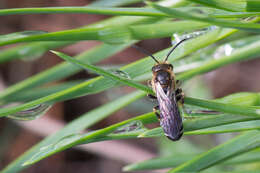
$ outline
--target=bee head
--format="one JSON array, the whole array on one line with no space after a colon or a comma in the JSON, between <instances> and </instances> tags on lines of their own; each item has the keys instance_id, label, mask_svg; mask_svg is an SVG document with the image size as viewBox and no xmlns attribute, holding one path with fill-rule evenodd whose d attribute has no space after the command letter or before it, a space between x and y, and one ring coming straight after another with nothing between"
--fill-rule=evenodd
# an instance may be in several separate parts
<instances>
[{"instance_id":1,"label":"bee head","mask_svg":"<svg viewBox=\"0 0 260 173\"><path fill-rule=\"evenodd\" d=\"M159 71L172 71L173 70L173 66L170 64L164 63L162 64L158 64L152 67L152 71L153 73L157 73Z\"/></svg>"},{"instance_id":2,"label":"bee head","mask_svg":"<svg viewBox=\"0 0 260 173\"><path fill-rule=\"evenodd\" d=\"M155 82L159 82L162 86L169 86L172 82L172 73L171 71L173 70L173 66L172 65L167 63L162 63L164 64L158 64L153 67L152 70L155 77Z\"/></svg>"}]
</instances>

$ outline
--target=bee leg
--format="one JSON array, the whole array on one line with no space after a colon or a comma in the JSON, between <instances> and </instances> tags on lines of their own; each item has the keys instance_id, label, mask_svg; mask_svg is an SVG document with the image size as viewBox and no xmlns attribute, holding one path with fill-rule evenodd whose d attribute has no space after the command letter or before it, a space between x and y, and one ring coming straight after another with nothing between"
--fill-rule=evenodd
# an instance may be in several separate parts
<instances>
[{"instance_id":1,"label":"bee leg","mask_svg":"<svg viewBox=\"0 0 260 173\"><path fill-rule=\"evenodd\" d=\"M155 106L155 108L154 106L153 111L156 115L158 119L160 119L160 115L157 111L159 110L159 105Z\"/></svg>"},{"instance_id":2,"label":"bee leg","mask_svg":"<svg viewBox=\"0 0 260 173\"><path fill-rule=\"evenodd\" d=\"M179 88L182 83L180 80L176 80L176 87Z\"/></svg>"},{"instance_id":3,"label":"bee leg","mask_svg":"<svg viewBox=\"0 0 260 173\"><path fill-rule=\"evenodd\" d=\"M158 98L157 97L151 94L147 94L147 95L149 98L154 100Z\"/></svg>"},{"instance_id":4,"label":"bee leg","mask_svg":"<svg viewBox=\"0 0 260 173\"><path fill-rule=\"evenodd\" d=\"M179 103L184 104L184 93L183 93L181 88L177 88L175 92L177 102L181 102Z\"/></svg>"},{"instance_id":5,"label":"bee leg","mask_svg":"<svg viewBox=\"0 0 260 173\"><path fill-rule=\"evenodd\" d=\"M182 93L182 89L181 88L177 88L175 91L175 94L176 96Z\"/></svg>"},{"instance_id":6,"label":"bee leg","mask_svg":"<svg viewBox=\"0 0 260 173\"><path fill-rule=\"evenodd\" d=\"M149 81L148 79L147 84L149 87L152 87L152 83L150 79Z\"/></svg>"}]
</instances>

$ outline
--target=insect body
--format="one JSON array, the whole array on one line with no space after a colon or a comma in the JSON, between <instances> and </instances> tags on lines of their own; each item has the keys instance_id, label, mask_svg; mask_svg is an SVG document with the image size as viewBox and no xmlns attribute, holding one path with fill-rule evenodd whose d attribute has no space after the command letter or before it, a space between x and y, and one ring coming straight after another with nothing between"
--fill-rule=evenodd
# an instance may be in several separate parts
<instances>
[{"instance_id":1,"label":"insect body","mask_svg":"<svg viewBox=\"0 0 260 173\"><path fill-rule=\"evenodd\" d=\"M182 94L181 89L176 89L176 85L173 72L172 73L173 68L172 65L165 62L156 65L152 68L153 74L153 78L151 83L153 89L156 94L156 97L159 104L158 106L154 107L154 110L156 114L160 120L160 124L163 129L166 136L170 139L175 141L176 140L180 139L183 133L183 131L182 118L181 118L177 103L177 100L181 100L183 98L181 94ZM160 109L160 114L156 111Z\"/></svg>"},{"instance_id":2,"label":"insect body","mask_svg":"<svg viewBox=\"0 0 260 173\"><path fill-rule=\"evenodd\" d=\"M166 136L170 139L174 141L179 140L183 134L183 127L182 118L179 111L177 102L181 102L183 105L183 101L184 95L181 89L177 87L178 83L175 78L173 71L173 66L167 62L169 56L177 46L187 39L183 39L174 46L168 54L163 62L159 62L154 56L148 53L144 50L140 50L153 58L157 64L152 67L153 77L151 83L153 89L157 96L148 95L150 98L157 99L159 105L154 107L154 111L159 119L160 121L160 125L163 129ZM160 114L156 111L160 110Z\"/></svg>"}]
</instances>

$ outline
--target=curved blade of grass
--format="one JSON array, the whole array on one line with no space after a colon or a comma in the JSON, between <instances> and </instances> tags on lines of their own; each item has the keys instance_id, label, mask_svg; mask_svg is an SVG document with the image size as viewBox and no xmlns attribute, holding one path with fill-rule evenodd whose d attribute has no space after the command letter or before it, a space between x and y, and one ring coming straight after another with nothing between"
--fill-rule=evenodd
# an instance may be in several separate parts
<instances>
[{"instance_id":1,"label":"curved blade of grass","mask_svg":"<svg viewBox=\"0 0 260 173\"><path fill-rule=\"evenodd\" d=\"M120 76L115 75L104 70L95 66L88 64L81 63L81 62L66 55L58 52L52 51L55 54L59 56L69 62L77 65L84 68L90 69L96 73L102 75L111 79L115 81L120 82L129 86L145 91L145 92L153 94L153 91L148 87L144 85L125 78ZM22 111L26 109L32 109L30 108L40 104L45 100L54 99L64 94L64 92L59 92L48 96L35 100L31 102L26 103L22 105L13 107L11 108L4 108L0 110L0 117L2 116L6 116ZM64 91L71 91L71 88L70 88L66 90ZM90 82L92 81L87 81Z\"/></svg>"},{"instance_id":2,"label":"curved blade of grass","mask_svg":"<svg viewBox=\"0 0 260 173\"><path fill-rule=\"evenodd\" d=\"M142 84L135 82L124 77L119 76L121 75L116 75L100 68L99 67L84 63L81 62L76 59L64 54L60 52L54 51L50 51L55 54L61 58L75 65L85 69L90 70L98 74L111 79L115 81L117 81L127 85L133 87L137 89L143 90L145 92L153 94L152 89Z\"/></svg>"},{"instance_id":3,"label":"curved blade of grass","mask_svg":"<svg viewBox=\"0 0 260 173\"><path fill-rule=\"evenodd\" d=\"M89 14L93 14L112 15L118 15L123 16L121 15L136 16L140 16L161 17L165 17L169 16L165 14L153 9L149 8L132 8L134 7L128 8L114 8L101 6L99 7L86 6L88 7L52 7L32 8L22 8L2 9L0 11L0 16L15 15L37 14L67 14L65 13L73 14L77 13L84 14L84 13Z\"/></svg>"},{"instance_id":4,"label":"curved blade of grass","mask_svg":"<svg viewBox=\"0 0 260 173\"><path fill-rule=\"evenodd\" d=\"M80 70L76 67L71 67L71 64L65 63L63 63L59 65L46 71L36 75L6 89L4 92L0 93L0 100L2 101L6 98L11 96L18 92L27 88L31 88L35 86L41 85L45 83L64 78L65 77L74 74ZM115 53L121 50L132 43L134 42L129 42L129 43L122 45L103 45L90 50L76 57L84 61L94 63L99 61L96 60L100 60L110 56ZM224 33L218 34L218 32L214 32L207 38L203 38L208 42L201 42L201 46L205 46L210 43L208 43L209 37L214 40L223 38L234 32L230 31L228 32L230 33ZM143 68L140 68L140 72L144 73L144 70L149 71L153 63L150 62L151 66L149 67L145 65L146 67L143 71ZM194 48L195 47L191 47L189 51L190 53ZM195 50L198 49L196 47ZM187 54L186 52L183 54ZM149 70L146 69L149 68Z\"/></svg>"},{"instance_id":5,"label":"curved blade of grass","mask_svg":"<svg viewBox=\"0 0 260 173\"><path fill-rule=\"evenodd\" d=\"M187 0L195 3L201 4L215 8L223 9L225 10L232 11L236 11L240 12L241 11L245 11L246 4L246 0L238 0L240 1L234 0Z\"/></svg>"},{"instance_id":6,"label":"curved blade of grass","mask_svg":"<svg viewBox=\"0 0 260 173\"><path fill-rule=\"evenodd\" d=\"M25 59L29 57L35 57L35 56L39 57L42 55L51 48L54 49L58 47L65 46L72 43L73 42L43 42L45 43L40 42L38 43L32 43L25 45L20 45L13 48L12 48L1 50L0 55L0 63L2 63L16 59L20 58L24 58Z\"/></svg>"},{"instance_id":7,"label":"curved blade of grass","mask_svg":"<svg viewBox=\"0 0 260 173\"><path fill-rule=\"evenodd\" d=\"M258 116L254 117L224 114L214 115L209 114L210 115L206 116L207 114L202 114L195 117L191 117L187 116L183 118L186 118L183 124L184 124L184 128L185 134L189 134L190 133L192 134L196 132L196 130L203 129L205 130L198 131L197 135L198 134L203 133L208 131L210 134L210 130L215 130L214 132L218 133L230 131L231 133L233 130L237 131L244 130L248 130L254 128L258 128L258 126L254 124L254 121L253 122L249 122L245 123L251 128L244 127L236 128L236 124L239 124L235 122L238 122L249 121L260 119L260 117ZM260 97L259 93L250 93L245 92L241 93L235 93L219 99L215 99L219 102L222 101L220 102L233 106L231 105L245 106L249 107L251 106L260 105ZM149 130L148 130L138 137L142 137L163 136L164 134L161 128L159 127L160 128L156 128ZM210 128L211 127L212 129L205 129L206 128ZM235 124L232 125L231 123L235 123ZM229 129L229 125L230 123L230 127ZM230 128L233 127L233 129ZM186 104L186 99L185 102ZM225 126L222 125L227 125Z\"/></svg>"},{"instance_id":8,"label":"curved blade of grass","mask_svg":"<svg viewBox=\"0 0 260 173\"><path fill-rule=\"evenodd\" d=\"M26 102L40 98L45 96L48 95L64 90L70 88L83 82L85 81L81 80L78 80L76 81L70 81L58 84L53 86L39 87L24 91L25 92L20 92L15 94L15 97L7 97L5 100L6 103L13 102Z\"/></svg>"},{"instance_id":9,"label":"curved blade of grass","mask_svg":"<svg viewBox=\"0 0 260 173\"><path fill-rule=\"evenodd\" d=\"M105 89L104 80L103 82L99 80L101 78L96 78L92 80L81 84L74 87L46 97L39 99L34 101L17 107L4 109L3 108L1 112L2 116L14 113L25 109L29 109L31 106L35 106L42 103L52 101L58 99L56 98L65 97L65 98L69 96L63 96L66 95L71 95L71 93L76 92L79 90L83 93L86 94L88 90L92 88L93 89L93 86L95 83L96 85L96 87L94 87L96 89L100 89L100 86L101 86L102 89ZM144 60L138 61L141 62L140 64L136 63L132 64L135 66L136 65L142 65L138 67L142 70L135 70L134 69L135 75L132 76L136 76L145 69L144 67L148 65L149 65L149 63L144 63ZM249 108L252 110L247 110L243 114L242 107L241 110L237 112L231 112L234 113L239 113L244 115L245 113L249 113L252 115L258 115L258 113L254 112L258 108ZM127 69L131 69L131 70L129 74L130 74L131 77L132 75L131 71L132 73L133 69L131 67L131 65L129 65L128 64ZM86 93L82 89L89 85L90 83L92 86L87 88ZM117 83L113 82L115 83L106 83L109 85L114 85ZM227 110L222 109L222 111L226 112L231 111L229 110L231 109ZM98 82L101 82L100 85L99 84L98 86ZM187 45L190 42L186 42ZM126 68L122 68L123 71ZM128 71L124 71L127 73L128 73ZM188 103L189 101L190 100L186 101ZM150 65L151 63L151 59L150 61ZM180 47L179 47L180 49L182 48ZM151 67L153 65L149 66ZM216 109L216 108L217 107L213 108ZM193 41L195 40L190 40ZM243 108L246 109L248 108Z\"/></svg>"},{"instance_id":10,"label":"curved blade of grass","mask_svg":"<svg viewBox=\"0 0 260 173\"><path fill-rule=\"evenodd\" d=\"M249 116L260 116L260 106L247 106L235 105L231 104L221 103L218 101L206 100L202 99L188 98L189 97L185 98L185 103L210 109L226 113Z\"/></svg>"},{"instance_id":11,"label":"curved blade of grass","mask_svg":"<svg viewBox=\"0 0 260 173\"><path fill-rule=\"evenodd\" d=\"M56 80L62 79L66 77L74 74L81 70L81 69L69 63L65 62L34 76L27 79L23 81L4 90L4 91L0 93L0 102L4 102L5 98L9 98L16 95L16 93L17 93L24 89L33 88L31 87L42 85L42 84ZM78 55L76 58L83 62L94 63L95 63L112 55L123 49L131 44L131 43L127 44L124 44L115 46L111 45L104 44L91 49Z\"/></svg>"},{"instance_id":12,"label":"curved blade of grass","mask_svg":"<svg viewBox=\"0 0 260 173\"><path fill-rule=\"evenodd\" d=\"M45 41L47 42L32 43L20 46L13 48L2 50L0 53L0 62L3 62L17 58L26 58L26 57L34 55L39 50L43 52L41 53L44 53L43 48L46 48L48 50L63 46L65 46L73 43L75 42L69 41L49 42ZM116 25L125 25L143 23L141 24L147 23L156 22L156 19L153 19L145 17L135 17L127 18L123 16L119 17L115 17L104 20L101 22L97 22L97 23L86 26L84 26L84 28L89 27L96 27L100 26L104 27L112 25L118 26Z\"/></svg>"},{"instance_id":13,"label":"curved blade of grass","mask_svg":"<svg viewBox=\"0 0 260 173\"><path fill-rule=\"evenodd\" d=\"M71 147L72 145L76 145L76 144L93 142L103 140L119 139L126 138L130 138L135 137L139 134L138 133L127 137L127 136L122 135L116 136L107 136L109 137L103 136L106 131L106 130L104 131L100 131L103 132L99 135L95 137L97 138L90 140L92 139L89 139L88 135L78 138L73 138L72 140L68 140L71 141L65 145L62 145L60 149L63 147L66 147L62 149L65 149L67 147ZM150 123L156 121L157 121L157 119L154 115L154 113L149 113L139 117L147 117L145 118L139 119L138 117L130 120L141 120L143 124ZM219 121L217 118L224 121L225 120L230 116L224 115L226 116L220 117L221 116L216 116L213 122L216 124L217 123L219 123ZM208 125L206 122L208 121L201 123L193 122L197 127L198 129L201 124ZM61 150L51 150L51 152L45 154L54 154L54 152L57 152ZM248 119L248 117L243 116L239 119L243 118L244 120ZM233 118L237 120L239 117L240 116L234 116ZM53 143L55 143L59 141L59 140L55 139L57 140L52 142ZM41 157L36 157L39 159L41 159ZM251 118L252 120L252 117L249 117L249 120ZM34 158L35 160L34 161L38 160L35 158ZM27 161L29 159L28 157ZM140 94L139 96L141 96ZM102 130L104 130L103 128ZM227 118L224 118L225 117ZM194 130L194 127L193 128Z\"/></svg>"},{"instance_id":14,"label":"curved blade of grass","mask_svg":"<svg viewBox=\"0 0 260 173\"><path fill-rule=\"evenodd\" d=\"M182 172L196 171L200 171L209 167L213 166L222 162L234 156L247 152L260 146L260 135L259 131L251 131L246 133L245 133L234 138L225 143L213 148L208 151L203 153L196 157L182 164L174 169L170 170L169 173Z\"/></svg>"},{"instance_id":15,"label":"curved blade of grass","mask_svg":"<svg viewBox=\"0 0 260 173\"><path fill-rule=\"evenodd\" d=\"M224 165L237 164L246 164L259 162L260 158L260 156L259 151L252 150L254 151L250 152L249 152L241 155L229 160L225 163L223 163Z\"/></svg>"},{"instance_id":16,"label":"curved blade of grass","mask_svg":"<svg viewBox=\"0 0 260 173\"><path fill-rule=\"evenodd\" d=\"M255 120L257 121L243 122L237 123L224 125L216 127L209 128L201 130L193 131L191 132L187 132L186 135L200 135L209 134L226 133L237 132L253 130L259 130L260 128L260 120Z\"/></svg>"},{"instance_id":17,"label":"curved blade of grass","mask_svg":"<svg viewBox=\"0 0 260 173\"><path fill-rule=\"evenodd\" d=\"M203 23L194 21L184 22L173 22L168 22L158 23L147 25L142 25L138 27L134 25L132 26L117 26L95 27L91 27L74 29L54 32L50 33L35 34L33 35L23 34L30 31L27 31L0 36L0 46L17 43L23 42L40 41L71 41L92 40L99 40L105 42L105 43L118 44L126 43L133 40L149 39L154 38L167 37L171 36L173 32L178 32L182 31L181 27L185 30L190 31L193 29L201 29L210 25ZM154 32L143 32L146 30L150 31L152 27ZM140 34L138 33L146 33L145 36Z\"/></svg>"},{"instance_id":18,"label":"curved blade of grass","mask_svg":"<svg viewBox=\"0 0 260 173\"><path fill-rule=\"evenodd\" d=\"M213 59L207 63L204 64L199 67L188 71L178 75L177 78L183 80L199 74L205 73L223 66L226 65L243 60L253 59L254 58L258 58L260 51L259 52L260 42L258 41L243 47L235 51L230 55L228 56L224 56L217 59Z\"/></svg>"},{"instance_id":19,"label":"curved blade of grass","mask_svg":"<svg viewBox=\"0 0 260 173\"><path fill-rule=\"evenodd\" d=\"M86 128L90 127L92 125L108 116L114 112L118 110L143 96L144 92L138 91L131 94L129 94L97 108L81 116L67 125L62 129L55 134L52 135L46 138L41 142L34 146L21 156L10 164L1 172L5 173L10 172L14 173L19 171L25 168L26 167L22 167L22 165L25 161L29 159L38 151L43 147L56 142L60 139L64 137L69 135L78 133ZM151 113L150 117L154 117L152 115ZM154 119L156 120L155 116Z\"/></svg>"},{"instance_id":20,"label":"curved blade of grass","mask_svg":"<svg viewBox=\"0 0 260 173\"><path fill-rule=\"evenodd\" d=\"M129 171L146 170L161 169L166 168L170 168L175 167L188 161L198 155L196 154L184 154L186 155L181 155L177 157L175 155L171 156L167 156L161 157L156 158L147 160L141 162L128 165L124 167L123 166L123 171ZM246 164L250 163L259 162L260 159L259 152L256 152L252 151L254 152L250 152L234 157L236 158L230 159L220 164L226 165L237 164Z\"/></svg>"},{"instance_id":21,"label":"curved blade of grass","mask_svg":"<svg viewBox=\"0 0 260 173\"><path fill-rule=\"evenodd\" d=\"M0 16L13 15L39 14L65 14L69 13L75 14L76 13L85 14L83 13L90 14L115 15L115 16L119 15L122 16L126 15L127 16L137 16L160 17L168 17L170 16L166 14L157 10L149 8L133 8L135 7L127 8L128 7L122 8L112 8L102 6L98 7L92 7L92 5L90 5L86 7L53 7L31 8L23 8L1 9L0 12ZM198 7L179 7L181 8L176 8L174 9L179 10L182 12L186 12L192 14L196 14L196 12L202 12L206 15L210 17L217 18L228 18L245 17L256 16L260 14L259 12L233 12L215 9L216 8Z\"/></svg>"},{"instance_id":22,"label":"curved blade of grass","mask_svg":"<svg viewBox=\"0 0 260 173\"><path fill-rule=\"evenodd\" d=\"M142 116L140 116L124 121L120 123L115 124L106 128L93 132L91 132L85 135L68 136L61 139L52 144L51 144L46 148L42 149L22 165L30 165L58 152L62 151L76 145L90 143L100 141L109 140L122 139L127 138L131 138L135 137L141 133L143 131L137 131L131 134L132 133L120 134L114 134L116 135L110 134L113 132L124 125L134 122L138 120L142 122L143 120L145 124L149 118L151 114L149 113ZM151 122L150 119L149 122Z\"/></svg>"},{"instance_id":23,"label":"curved blade of grass","mask_svg":"<svg viewBox=\"0 0 260 173\"><path fill-rule=\"evenodd\" d=\"M197 3L209 6L211 7L223 9L231 11L236 11L240 12L245 11L260 11L260 2L257 0L221 0L187 0L196 3Z\"/></svg>"},{"instance_id":24,"label":"curved blade of grass","mask_svg":"<svg viewBox=\"0 0 260 173\"><path fill-rule=\"evenodd\" d=\"M197 155L198 154L192 154L188 155L178 155L177 157L169 156L160 157L143 161L141 162L130 164L124 167L123 166L123 171L131 171L148 170L161 169L166 168L170 168L175 167L189 160Z\"/></svg>"},{"instance_id":25,"label":"curved blade of grass","mask_svg":"<svg viewBox=\"0 0 260 173\"><path fill-rule=\"evenodd\" d=\"M128 124L130 124L134 122L137 122L142 125L148 122L152 122L157 121L156 118L151 118L152 114L148 113L141 116L135 117L110 126L103 129L88 133L83 135L70 136L65 137L51 144L45 148L42 149L23 164L24 166L28 165L33 164L47 157L56 153L72 147L81 144L83 144L95 142L103 140L119 139L128 138L132 138L137 136L143 130L139 131L135 131L131 134L132 133L113 134L113 132Z\"/></svg>"},{"instance_id":26,"label":"curved blade of grass","mask_svg":"<svg viewBox=\"0 0 260 173\"><path fill-rule=\"evenodd\" d=\"M0 53L0 62L2 62L17 58L24 58L30 56L39 50L43 50L42 47L47 47L48 49L46 50L52 49L74 43L74 42L69 41L67 42L61 41L57 42L47 42L33 43L21 46L18 47L20 48L13 48L2 50ZM119 25L143 24L148 23L154 23L158 21L158 19L157 18L143 17L131 17L122 16L118 17L113 17L90 25L84 26L84 28L89 27L104 27L112 25L116 26ZM167 2L167 4L172 6L177 6L175 5L179 3L173 2L169 3L169 1L164 1L162 2ZM108 5L112 6L113 4L112 3L108 4ZM162 19L159 20L162 21ZM122 2L123 3L126 1ZM29 50L31 51L26 51Z\"/></svg>"},{"instance_id":27,"label":"curved blade of grass","mask_svg":"<svg viewBox=\"0 0 260 173\"><path fill-rule=\"evenodd\" d=\"M212 134L229 133L246 131L255 130L259 130L260 128L260 124L259 126L260 120L256 120L256 121L243 122L230 124L217 126L200 130L191 131L185 129L184 135L205 135ZM143 137L147 138L154 137L164 136L164 132L163 132L162 128L158 127L150 130L148 130L138 135L140 136L137 136L141 138ZM188 121L184 124L188 124L190 120L186 120ZM228 116L227 114L226 116ZM199 118L198 119L199 121Z\"/></svg>"},{"instance_id":28,"label":"curved blade of grass","mask_svg":"<svg viewBox=\"0 0 260 173\"><path fill-rule=\"evenodd\" d=\"M99 77L92 80L83 83L76 86L57 93L36 100L20 106L11 108L3 109L0 112L2 116L14 113L25 109L29 109L32 105L33 106L46 102L55 101L58 99L66 99L70 98L75 97L75 93L78 96L82 95L86 95L89 91L90 89L91 93L93 93L93 89L97 92L108 88L116 85L115 81L108 80L105 83L106 79L102 79L102 77ZM138 75L143 74L144 71L150 71L150 69L154 62L150 59L143 59L139 61L129 65L120 69L121 70L127 73L133 78ZM176 57L175 59L179 58L190 52L197 49L194 47L187 47L187 51L183 52L183 47L185 47L191 44L192 43L196 42L196 44L197 48L205 44L205 42L202 43L202 45L197 44L197 40L192 40L188 41L184 44L176 49L174 56ZM219 31L213 31L213 33L210 33L212 37L219 33L217 32ZM165 55L165 51L161 51L158 55L163 53ZM223 37L222 35L227 33L223 32L225 33L221 33L222 38ZM214 41L215 40L219 38L214 37ZM207 41L210 41L207 36ZM163 57L162 54L161 56L157 56L159 57ZM178 55L178 51L180 51L179 53Z\"/></svg>"},{"instance_id":29,"label":"curved blade of grass","mask_svg":"<svg viewBox=\"0 0 260 173\"><path fill-rule=\"evenodd\" d=\"M98 0L93 2L87 7L91 6L95 6L98 7L103 6L101 7L105 7L109 6L107 7L116 6L122 6L129 5L135 3L143 1L141 0L123 0L125 1L117 0L112 0L114 1L106 0Z\"/></svg>"},{"instance_id":30,"label":"curved blade of grass","mask_svg":"<svg viewBox=\"0 0 260 173\"><path fill-rule=\"evenodd\" d=\"M167 8L153 3L149 3L152 7L167 14L172 16L173 17L181 18L182 19L191 20L209 23L213 25L215 25L223 27L233 28L242 29L247 31L260 32L260 25L258 24L248 23L238 22L240 21L222 20L213 18L205 16L206 15L193 15L189 13L186 13L182 12L179 10Z\"/></svg>"},{"instance_id":31,"label":"curved blade of grass","mask_svg":"<svg viewBox=\"0 0 260 173\"><path fill-rule=\"evenodd\" d=\"M73 87L54 94L38 99L22 105L10 108L5 108L0 110L0 116L6 116L26 109L30 109L32 107L42 103L49 102L53 102L54 100L61 99L67 99L73 97L75 97L75 93L78 96L83 94L85 95L90 91L88 90L93 90L98 91L106 89L117 84L116 81L109 80L105 82L106 79L102 79L102 77L98 77ZM145 59L139 60L140 61L128 65L120 69L121 70L128 74L133 78L138 75L143 73L144 70L150 71L151 66L154 64L153 59L152 61L150 57L149 59ZM180 57L191 52L195 49L196 51L196 48L187 47L186 51L184 53L183 51L183 47L188 45L192 42L197 41L195 40L190 40L178 47L175 51L176 54L173 54L177 57ZM211 32L210 35L211 37L218 35L218 30ZM161 54L165 55L165 50L157 54ZM201 45L197 44L196 45L198 49ZM201 44L205 46L205 41ZM219 39L214 37L214 40ZM209 41L208 37L204 39L206 39ZM180 51L180 55L179 56L178 51ZM152 93L152 90L150 90L150 93ZM160 56L157 57L163 57L162 55ZM220 35L222 36L222 32ZM64 69L67 70L69 69Z\"/></svg>"},{"instance_id":32,"label":"curved blade of grass","mask_svg":"<svg viewBox=\"0 0 260 173\"><path fill-rule=\"evenodd\" d=\"M29 88L36 86L55 80L61 79L65 77L74 74L80 69L67 63L63 63L51 69L41 73L15 85L6 89L4 92L0 93L0 99L2 102L5 98L13 96L20 91ZM175 52L171 57L177 59L197 50L202 47L204 47L220 39L222 39L235 32L235 30L227 30L222 32L219 30L215 30L207 34L201 36L193 40L190 40L190 43L186 42L184 45L181 45L180 49L176 49ZM101 59L110 55L114 52L123 48L129 44L119 46L104 45L99 48L95 48L89 51L84 54L77 56L81 61L92 62L90 63L96 62L97 59ZM154 63L149 57L145 59L143 59L125 67L120 69L121 70L127 72L130 76L134 78L148 72L150 73L150 70ZM104 79L99 79L101 86L106 86L105 84L111 87L115 85L115 84L108 80ZM86 93L94 88L100 88L99 85L95 85L95 87L89 87L81 92ZM164 57L168 49L167 50L154 55L160 57ZM185 48L185 52L181 51L183 50L182 46L186 45L185 44L189 44ZM172 62L172 58L169 60ZM108 53L111 52L111 54Z\"/></svg>"}]
</instances>

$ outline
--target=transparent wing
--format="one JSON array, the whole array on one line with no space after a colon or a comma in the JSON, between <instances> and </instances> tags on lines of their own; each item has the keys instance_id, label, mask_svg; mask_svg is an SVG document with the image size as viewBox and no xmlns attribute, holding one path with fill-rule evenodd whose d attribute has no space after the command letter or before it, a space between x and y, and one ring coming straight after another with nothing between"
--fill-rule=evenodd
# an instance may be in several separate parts
<instances>
[{"instance_id":1,"label":"transparent wing","mask_svg":"<svg viewBox=\"0 0 260 173\"><path fill-rule=\"evenodd\" d=\"M174 91L170 88L168 88L166 94L165 92L159 83L156 83L155 85L157 98L158 100L160 112L160 124L163 129L165 134L169 139L174 140L179 140L183 133L183 126L182 121L176 100L175 96L175 92L171 92Z\"/></svg>"}]
</instances>

